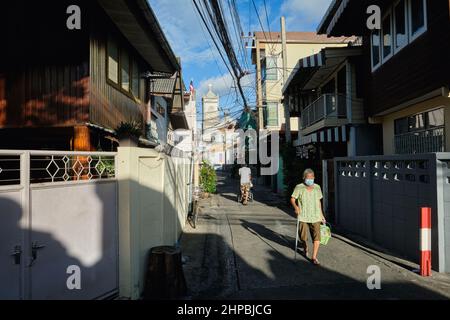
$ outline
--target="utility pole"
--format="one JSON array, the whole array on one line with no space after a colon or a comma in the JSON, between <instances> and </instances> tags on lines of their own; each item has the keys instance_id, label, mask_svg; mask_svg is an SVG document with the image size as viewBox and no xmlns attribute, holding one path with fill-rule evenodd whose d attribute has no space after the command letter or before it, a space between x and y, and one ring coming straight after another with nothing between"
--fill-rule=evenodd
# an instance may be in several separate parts
<instances>
[{"instance_id":1,"label":"utility pole","mask_svg":"<svg viewBox=\"0 0 450 320\"><path fill-rule=\"evenodd\" d=\"M285 18L283 15L281 18L281 29L282 49L282 53L283 75L283 85L287 83L288 79L287 60L287 52L286 25ZM284 111L285 115L285 131L286 143L290 143L292 139L291 137L290 114L289 102L286 95L283 100Z\"/></svg>"},{"instance_id":2,"label":"utility pole","mask_svg":"<svg viewBox=\"0 0 450 320\"><path fill-rule=\"evenodd\" d=\"M261 58L260 45L259 41L255 38L256 48L256 63L257 67L256 68L256 75L257 95L257 99L258 121L258 130L263 130L264 128L263 106L262 85L261 64Z\"/></svg>"}]
</instances>

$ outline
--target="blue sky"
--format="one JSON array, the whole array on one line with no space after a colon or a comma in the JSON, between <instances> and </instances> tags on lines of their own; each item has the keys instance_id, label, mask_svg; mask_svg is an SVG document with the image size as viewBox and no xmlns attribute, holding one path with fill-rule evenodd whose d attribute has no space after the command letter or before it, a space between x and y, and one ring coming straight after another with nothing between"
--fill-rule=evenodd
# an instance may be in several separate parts
<instances>
[{"instance_id":1,"label":"blue sky","mask_svg":"<svg viewBox=\"0 0 450 320\"><path fill-rule=\"evenodd\" d=\"M208 89L208 84L212 84L215 92L221 96L221 104L224 109L229 109L235 107L235 89L230 95L230 88L232 84L232 80L217 51L212 43L206 30L202 26L191 0L148 0L156 14L161 25L176 55L181 57L185 82L187 86L192 78L198 93L198 100ZM280 31L280 16L286 16L287 31L314 31L332 0L266 0L266 5L269 17L270 31ZM252 1L253 0L236 0L243 29L245 33L261 30ZM263 0L254 0L264 25L265 31L269 30L267 26ZM250 100L255 97L252 89L248 88L246 90ZM250 85L254 80L254 75L249 75L246 80ZM250 64L250 71L254 71L254 67ZM228 0L223 0L225 4Z\"/></svg>"}]
</instances>

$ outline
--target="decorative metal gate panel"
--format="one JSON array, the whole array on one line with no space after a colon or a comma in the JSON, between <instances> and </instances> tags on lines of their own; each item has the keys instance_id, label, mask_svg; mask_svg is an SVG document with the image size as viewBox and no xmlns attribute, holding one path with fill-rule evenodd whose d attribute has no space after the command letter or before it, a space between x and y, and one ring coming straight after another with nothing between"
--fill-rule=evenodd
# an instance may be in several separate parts
<instances>
[{"instance_id":1,"label":"decorative metal gate panel","mask_svg":"<svg viewBox=\"0 0 450 320\"><path fill-rule=\"evenodd\" d=\"M118 267L117 182L115 176L115 153L92 153L17 151L0 151L0 282L0 299L93 299L116 293L118 288Z\"/></svg>"}]
</instances>

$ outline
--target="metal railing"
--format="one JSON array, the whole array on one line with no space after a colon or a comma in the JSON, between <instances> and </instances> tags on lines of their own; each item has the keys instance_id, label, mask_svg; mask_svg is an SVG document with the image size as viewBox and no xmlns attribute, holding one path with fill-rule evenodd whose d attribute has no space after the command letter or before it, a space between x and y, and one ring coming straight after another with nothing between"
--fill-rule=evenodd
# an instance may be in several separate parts
<instances>
[{"instance_id":1,"label":"metal railing","mask_svg":"<svg viewBox=\"0 0 450 320\"><path fill-rule=\"evenodd\" d=\"M301 118L302 124L302 128L306 128L322 120L329 118L346 118L347 114L347 96L340 94L324 94L311 104L302 111Z\"/></svg>"},{"instance_id":2,"label":"metal railing","mask_svg":"<svg viewBox=\"0 0 450 320\"><path fill-rule=\"evenodd\" d=\"M395 154L419 154L424 153L445 152L445 132L443 127L435 129L418 132L404 134L395 136L394 138Z\"/></svg>"},{"instance_id":3,"label":"metal railing","mask_svg":"<svg viewBox=\"0 0 450 320\"><path fill-rule=\"evenodd\" d=\"M0 186L6 186L19 185L23 184L25 179L33 184L64 182L68 183L73 182L110 179L115 179L116 175L116 153L106 152L75 152L53 151L30 151L0 150Z\"/></svg>"},{"instance_id":4,"label":"metal railing","mask_svg":"<svg viewBox=\"0 0 450 320\"><path fill-rule=\"evenodd\" d=\"M14 153L8 153L0 151L0 186L11 185L20 185L21 181L21 158L20 154Z\"/></svg>"}]
</instances>

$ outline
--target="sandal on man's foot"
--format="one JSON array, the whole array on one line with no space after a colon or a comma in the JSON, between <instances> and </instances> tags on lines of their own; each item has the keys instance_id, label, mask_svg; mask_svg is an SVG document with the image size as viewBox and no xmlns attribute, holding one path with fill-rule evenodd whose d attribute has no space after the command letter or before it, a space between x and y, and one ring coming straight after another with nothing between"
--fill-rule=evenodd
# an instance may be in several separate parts
<instances>
[{"instance_id":1,"label":"sandal on man's foot","mask_svg":"<svg viewBox=\"0 0 450 320\"><path fill-rule=\"evenodd\" d=\"M311 260L314 265L316 266L320 266L320 263L318 259L313 259Z\"/></svg>"}]
</instances>

